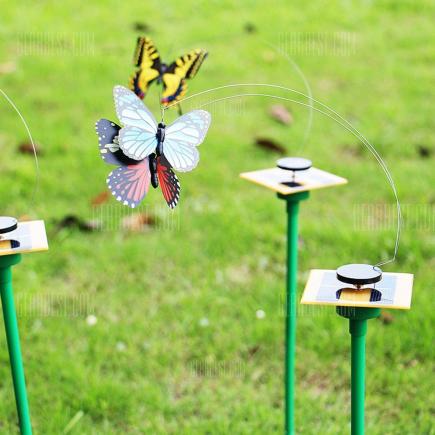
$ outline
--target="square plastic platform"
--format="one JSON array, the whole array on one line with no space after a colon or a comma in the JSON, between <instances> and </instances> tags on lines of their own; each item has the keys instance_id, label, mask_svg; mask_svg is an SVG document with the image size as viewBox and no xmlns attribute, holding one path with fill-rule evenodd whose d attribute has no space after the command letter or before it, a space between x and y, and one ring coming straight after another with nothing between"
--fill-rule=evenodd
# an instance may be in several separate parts
<instances>
[{"instance_id":1,"label":"square plastic platform","mask_svg":"<svg viewBox=\"0 0 435 435\"><path fill-rule=\"evenodd\" d=\"M41 219L36 221L18 222L17 229L8 233L0 234L0 256L23 253L28 253L48 250L48 244L44 222Z\"/></svg>"},{"instance_id":2,"label":"square plastic platform","mask_svg":"<svg viewBox=\"0 0 435 435\"><path fill-rule=\"evenodd\" d=\"M319 169L312 167L308 170L296 172L294 182L292 171L281 169L276 167L274 168L266 169L249 172L241 173L240 177L278 193L285 195L290 195L295 193L314 190L333 186L342 185L347 183L346 179Z\"/></svg>"},{"instance_id":3,"label":"square plastic platform","mask_svg":"<svg viewBox=\"0 0 435 435\"><path fill-rule=\"evenodd\" d=\"M405 273L383 273L380 281L375 284L367 285L358 290L350 285L341 282L337 279L335 270L323 270L315 269L310 271L309 278L305 287L300 304L326 305L339 306L378 308L401 309L410 309L411 303L413 280L413 274Z\"/></svg>"}]
</instances>

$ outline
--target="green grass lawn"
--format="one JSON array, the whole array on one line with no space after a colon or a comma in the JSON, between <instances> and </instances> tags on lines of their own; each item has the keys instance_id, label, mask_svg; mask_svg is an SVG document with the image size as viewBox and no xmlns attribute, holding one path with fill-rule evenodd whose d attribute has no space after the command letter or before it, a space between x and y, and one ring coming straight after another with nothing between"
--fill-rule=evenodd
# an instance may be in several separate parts
<instances>
[{"instance_id":1,"label":"green grass lawn","mask_svg":"<svg viewBox=\"0 0 435 435\"><path fill-rule=\"evenodd\" d=\"M40 434L102 434L280 434L283 429L283 303L285 275L285 206L273 194L239 179L240 172L273 166L277 155L254 146L255 136L269 137L286 145L287 153L310 157L316 166L350 179L348 185L314 193L301 207L299 292L303 287L311 268L334 268L346 262L376 262L391 256L394 245L394 200L380 166L355 137L328 118L315 113L309 139L303 144L309 111L301 105L285 102L295 118L291 126L280 125L267 115L270 106L280 101L262 97L240 98L207 105L214 119L196 171L181 175L182 195L178 210L169 212L159 191L151 191L141 210L157 217L157 225L142 233L124 231L121 220L131 212L113 200L94 208L90 201L104 190L109 167L100 160L93 123L100 117L115 118L111 92L114 84L127 84L136 35L135 22L147 23L151 35L167 62L190 48L205 47L211 52L196 79L189 83L190 94L230 83L273 83L306 92L303 81L287 59L279 53L282 48L302 70L316 98L328 104L352 122L379 150L392 171L406 213L398 259L384 270L415 273L413 305L411 312L389 312L393 318L370 321L367 342L367 432L371 434L434 434L433 328L435 175L433 130L434 72L433 2L404 0L277 3L260 5L257 1L111 2L27 1L2 6L0 21L0 65L12 65L9 72L0 73L0 86L19 106L42 150L40 191L33 204L34 163L31 156L18 153L17 146L28 139L21 123L2 98L0 124L1 214L45 219L51 251L27 256L15 270L15 287L34 433ZM298 326L296 413L298 434L347 434L350 430L350 343L347 323L331 309L301 309ZM4 332L0 332L0 434L18 433ZM104 230L87 233L74 229L58 229L56 223L71 213L85 220L102 219ZM189 101L188 108L240 92L262 92L294 99L293 93L248 87L212 93ZM388 208L388 220L373 211L374 227L357 214L367 205ZM145 102L158 114L158 89L155 85ZM87 320L92 313L98 320L92 327ZM265 318L256 318L257 309L265 311ZM256 28L251 34L245 29L248 22ZM420 148L426 149L429 155L422 158ZM343 43L340 32L350 35Z\"/></svg>"}]
</instances>

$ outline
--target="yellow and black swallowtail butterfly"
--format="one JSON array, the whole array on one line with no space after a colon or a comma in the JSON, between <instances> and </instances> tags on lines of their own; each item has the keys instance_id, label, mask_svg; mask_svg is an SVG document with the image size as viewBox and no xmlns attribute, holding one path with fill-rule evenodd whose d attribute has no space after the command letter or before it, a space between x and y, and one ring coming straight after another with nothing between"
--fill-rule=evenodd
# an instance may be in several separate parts
<instances>
[{"instance_id":1,"label":"yellow and black swallowtail butterfly","mask_svg":"<svg viewBox=\"0 0 435 435\"><path fill-rule=\"evenodd\" d=\"M163 83L163 92L161 102L163 105L167 106L176 101L181 100L187 91L187 87L186 80L194 77L208 54L206 50L202 49L196 49L176 59L175 61L168 65L162 62L159 54L154 44L150 38L146 37L138 37L134 58L134 63L137 69L130 79L130 89L143 100L147 92L150 84L156 80Z\"/></svg>"}]
</instances>

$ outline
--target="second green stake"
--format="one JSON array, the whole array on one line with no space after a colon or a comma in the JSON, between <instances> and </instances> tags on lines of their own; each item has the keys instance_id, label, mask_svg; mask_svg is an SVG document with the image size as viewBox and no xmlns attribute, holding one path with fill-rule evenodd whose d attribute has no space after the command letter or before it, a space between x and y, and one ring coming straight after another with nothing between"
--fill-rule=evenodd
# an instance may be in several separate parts
<instances>
[{"instance_id":1,"label":"second green stake","mask_svg":"<svg viewBox=\"0 0 435 435\"><path fill-rule=\"evenodd\" d=\"M301 192L296 194L286 195L277 194L279 198L286 200L287 212L287 278L286 301L285 324L285 435L292 435L295 433L294 412L295 380L296 331L297 276L298 258L298 225L299 201L309 198L309 192Z\"/></svg>"}]
</instances>

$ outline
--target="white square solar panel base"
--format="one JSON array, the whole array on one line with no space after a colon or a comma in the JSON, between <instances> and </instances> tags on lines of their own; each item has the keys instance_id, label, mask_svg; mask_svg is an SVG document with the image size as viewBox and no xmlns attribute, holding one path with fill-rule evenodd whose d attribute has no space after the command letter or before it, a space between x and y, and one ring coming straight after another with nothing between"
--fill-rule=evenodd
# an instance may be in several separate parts
<instances>
[{"instance_id":1,"label":"white square solar panel base","mask_svg":"<svg viewBox=\"0 0 435 435\"><path fill-rule=\"evenodd\" d=\"M401 309L410 309L411 303L413 280L413 274L403 273L382 273L382 279L378 283L365 286L359 290L352 286L339 281L336 277L336 270L320 270L316 269L310 271L309 279L305 287L301 301L301 304L308 304L359 307Z\"/></svg>"},{"instance_id":2,"label":"white square solar panel base","mask_svg":"<svg viewBox=\"0 0 435 435\"><path fill-rule=\"evenodd\" d=\"M300 192L340 185L348 183L346 179L316 168L312 167L310 169L296 172L294 181L299 185L295 186L289 186L292 182L292 171L281 169L277 167L268 169L242 173L241 172L240 177L249 181L267 188L283 195L288 195Z\"/></svg>"},{"instance_id":3,"label":"white square solar panel base","mask_svg":"<svg viewBox=\"0 0 435 435\"><path fill-rule=\"evenodd\" d=\"M44 221L40 220L36 221L19 222L16 230L6 233L0 235L0 256L23 253L27 253L48 250L48 245L45 228Z\"/></svg>"}]
</instances>

